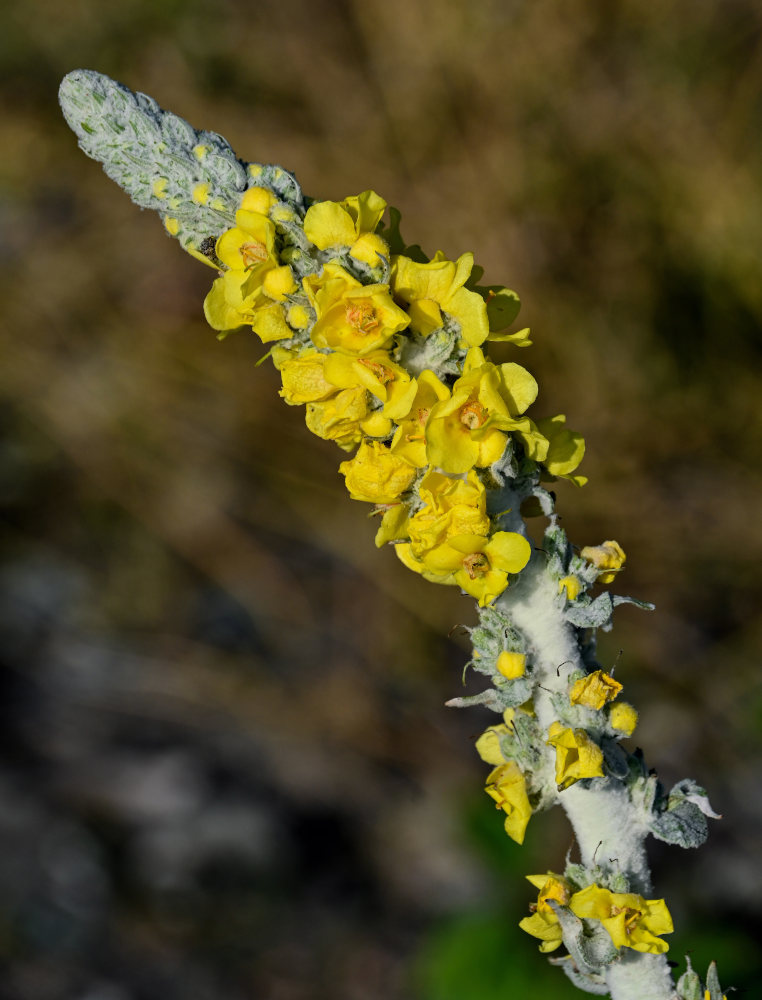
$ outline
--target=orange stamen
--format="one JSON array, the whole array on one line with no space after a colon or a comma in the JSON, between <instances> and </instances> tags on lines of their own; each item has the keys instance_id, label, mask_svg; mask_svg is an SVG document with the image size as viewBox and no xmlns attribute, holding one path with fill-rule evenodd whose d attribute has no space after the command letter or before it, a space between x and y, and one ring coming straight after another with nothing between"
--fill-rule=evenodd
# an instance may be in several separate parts
<instances>
[{"instance_id":1,"label":"orange stamen","mask_svg":"<svg viewBox=\"0 0 762 1000\"><path fill-rule=\"evenodd\" d=\"M348 323L360 332L364 334L369 334L380 325L372 305L368 300L355 300L347 305L346 310L346 318Z\"/></svg>"},{"instance_id":2,"label":"orange stamen","mask_svg":"<svg viewBox=\"0 0 762 1000\"><path fill-rule=\"evenodd\" d=\"M469 578L473 580L478 576L483 576L489 569L489 562L486 556L482 553L473 553L466 556L463 560L463 566L468 574Z\"/></svg>"},{"instance_id":3,"label":"orange stamen","mask_svg":"<svg viewBox=\"0 0 762 1000\"><path fill-rule=\"evenodd\" d=\"M267 260L269 255L265 246L256 240L251 242L242 244L239 248L239 252L243 260L245 269L249 269Z\"/></svg>"},{"instance_id":4,"label":"orange stamen","mask_svg":"<svg viewBox=\"0 0 762 1000\"><path fill-rule=\"evenodd\" d=\"M459 414L460 421L467 427L472 430L481 427L486 421L488 417L488 412L482 404L475 400L471 400L463 405L460 409Z\"/></svg>"}]
</instances>

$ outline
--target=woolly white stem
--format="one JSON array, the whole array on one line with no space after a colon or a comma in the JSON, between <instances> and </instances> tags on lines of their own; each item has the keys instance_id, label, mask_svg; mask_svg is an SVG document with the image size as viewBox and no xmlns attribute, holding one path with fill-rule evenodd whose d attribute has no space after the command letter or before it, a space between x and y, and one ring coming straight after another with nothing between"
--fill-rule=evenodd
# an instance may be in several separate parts
<instances>
[{"instance_id":1,"label":"woolly white stem","mask_svg":"<svg viewBox=\"0 0 762 1000\"><path fill-rule=\"evenodd\" d=\"M499 605L527 640L539 679L534 698L535 711L539 722L546 730L556 718L550 695L568 689L567 674L584 666L575 630L563 617L563 599L557 594L557 583L545 572L545 559L536 554L518 584L499 599ZM615 778L597 782L590 789L575 784L559 794L559 801L570 819L584 866L596 865L623 872L628 878L633 890L647 896L651 894L651 879L644 845L646 831L634 808L624 785ZM664 955L644 954L624 948L621 959L610 965L607 977L612 1000L672 1000L675 996L673 981Z\"/></svg>"}]
</instances>

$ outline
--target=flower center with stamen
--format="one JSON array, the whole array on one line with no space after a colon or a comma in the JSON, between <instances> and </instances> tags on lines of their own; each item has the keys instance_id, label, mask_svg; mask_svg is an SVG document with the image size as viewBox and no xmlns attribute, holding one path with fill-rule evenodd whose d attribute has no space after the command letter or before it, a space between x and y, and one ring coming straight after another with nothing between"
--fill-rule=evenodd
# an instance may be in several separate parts
<instances>
[{"instance_id":1,"label":"flower center with stamen","mask_svg":"<svg viewBox=\"0 0 762 1000\"><path fill-rule=\"evenodd\" d=\"M363 334L369 334L380 325L371 302L367 300L356 300L347 305L346 310L346 319L349 324Z\"/></svg>"},{"instance_id":2,"label":"flower center with stamen","mask_svg":"<svg viewBox=\"0 0 762 1000\"><path fill-rule=\"evenodd\" d=\"M634 908L611 906L611 916L615 916L621 913L625 913L625 922L624 926L625 932L628 936L635 930L639 922L641 916L640 911Z\"/></svg>"},{"instance_id":3,"label":"flower center with stamen","mask_svg":"<svg viewBox=\"0 0 762 1000\"><path fill-rule=\"evenodd\" d=\"M419 408L415 420L417 422L418 426L416 433L410 433L405 436L408 441L425 441L425 427L430 412L430 408Z\"/></svg>"},{"instance_id":4,"label":"flower center with stamen","mask_svg":"<svg viewBox=\"0 0 762 1000\"><path fill-rule=\"evenodd\" d=\"M486 421L488 416L488 412L482 404L475 400L471 400L463 405L460 409L459 414L460 421L467 427L472 430L481 427Z\"/></svg>"},{"instance_id":5,"label":"flower center with stamen","mask_svg":"<svg viewBox=\"0 0 762 1000\"><path fill-rule=\"evenodd\" d=\"M389 368L381 363L367 359L360 359L360 363L368 369L383 386L390 382L394 381L395 375Z\"/></svg>"},{"instance_id":6,"label":"flower center with stamen","mask_svg":"<svg viewBox=\"0 0 762 1000\"><path fill-rule=\"evenodd\" d=\"M245 269L249 269L267 260L269 256L265 245L257 241L254 241L242 244L239 248L239 252L243 260Z\"/></svg>"},{"instance_id":7,"label":"flower center with stamen","mask_svg":"<svg viewBox=\"0 0 762 1000\"><path fill-rule=\"evenodd\" d=\"M483 576L490 568L488 558L482 553L473 553L466 556L463 560L463 566L467 573L470 579L474 579L478 576Z\"/></svg>"}]
</instances>

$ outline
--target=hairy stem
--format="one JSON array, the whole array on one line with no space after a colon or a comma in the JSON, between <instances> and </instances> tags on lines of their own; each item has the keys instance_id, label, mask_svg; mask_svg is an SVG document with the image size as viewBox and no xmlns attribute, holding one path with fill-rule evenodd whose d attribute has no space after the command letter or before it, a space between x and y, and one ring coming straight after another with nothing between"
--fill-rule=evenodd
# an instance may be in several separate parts
<instances>
[{"instance_id":1,"label":"hairy stem","mask_svg":"<svg viewBox=\"0 0 762 1000\"><path fill-rule=\"evenodd\" d=\"M565 620L555 581L547 573L544 555L536 552L517 585L503 594L497 603L524 636L539 678L534 697L535 711L539 722L546 731L556 717L551 695L567 691L567 675L575 670L585 669L576 629ZM578 783L559 793L558 799L571 822L583 864L624 873L633 891L645 895L651 895L652 886L645 848L646 829L633 804L624 783L614 778L595 781L590 788ZM675 995L672 977L664 955L644 954L626 949L621 958L608 967L607 978L612 1000L671 1000Z\"/></svg>"}]
</instances>

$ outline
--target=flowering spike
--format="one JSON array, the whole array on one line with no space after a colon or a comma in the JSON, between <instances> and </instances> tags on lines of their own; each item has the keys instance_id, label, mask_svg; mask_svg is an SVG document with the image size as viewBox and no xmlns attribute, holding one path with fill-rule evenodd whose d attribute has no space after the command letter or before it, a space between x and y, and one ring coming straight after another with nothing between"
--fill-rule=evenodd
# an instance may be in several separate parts
<instances>
[{"instance_id":1,"label":"flowering spike","mask_svg":"<svg viewBox=\"0 0 762 1000\"><path fill-rule=\"evenodd\" d=\"M380 515L376 545L392 544L402 564L433 583L458 587L478 603L479 624L471 630L473 666L489 683L480 693L448 701L451 706L483 705L503 717L476 740L476 751L491 769L484 783L512 840L522 843L532 813L560 804L574 827L579 858L561 874L528 877L541 893L522 925L546 953L565 946L569 954L553 961L583 990L617 1000L700 1000L701 983L689 967L675 989L665 955L673 922L665 901L654 897L644 844L647 834L684 847L701 844L713 813L703 789L687 778L666 794L639 752L629 753L621 741L633 733L638 717L636 709L618 698L623 686L595 660L596 629L609 629L616 606L651 604L596 589L614 582L625 565L625 552L616 540L575 550L558 524L554 495L540 484L562 478L580 487L585 480L575 472L584 454L583 437L566 427L566 416L534 417L538 384L526 368L511 361L496 365L484 351L490 339L526 348L529 331L505 332L519 311L518 295L500 286L477 284L483 272L468 251L452 261L439 251L431 259L401 239L398 214L370 189L339 201L304 201L294 178L280 167L244 163L216 134L198 131L148 98L91 71L69 73L61 85L61 106L83 149L142 206L157 210L184 248L219 271L204 304L205 317L222 338L232 329L249 329L264 343L282 381L281 397L291 406L304 406L307 429L354 455L339 466L350 496ZM547 518L542 545L533 547L524 518ZM714 965L710 967L703 1000L724 1000Z\"/></svg>"}]
</instances>

